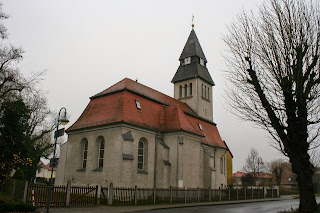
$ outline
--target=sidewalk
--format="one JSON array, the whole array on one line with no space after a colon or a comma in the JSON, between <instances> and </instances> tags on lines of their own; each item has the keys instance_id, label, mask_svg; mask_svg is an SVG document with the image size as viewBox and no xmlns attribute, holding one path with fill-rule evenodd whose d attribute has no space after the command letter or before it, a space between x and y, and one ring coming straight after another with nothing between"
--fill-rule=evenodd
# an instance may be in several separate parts
<instances>
[{"instance_id":1,"label":"sidewalk","mask_svg":"<svg viewBox=\"0 0 320 213\"><path fill-rule=\"evenodd\" d=\"M55 208L51 208L50 211L52 213L66 213L64 212L73 213L81 212L98 213L104 213L106 212L111 213L134 212L159 209L174 208L186 207L197 206L223 205L230 204L247 203L256 202L275 201L280 200L293 199L293 197L292 196L283 196L280 198L256 199L252 200L243 200L229 201L209 202L193 203L171 204L146 205L134 206L104 206L100 205L91 207L73 207ZM39 211L42 212L46 212L46 208L40 208Z\"/></svg>"}]
</instances>

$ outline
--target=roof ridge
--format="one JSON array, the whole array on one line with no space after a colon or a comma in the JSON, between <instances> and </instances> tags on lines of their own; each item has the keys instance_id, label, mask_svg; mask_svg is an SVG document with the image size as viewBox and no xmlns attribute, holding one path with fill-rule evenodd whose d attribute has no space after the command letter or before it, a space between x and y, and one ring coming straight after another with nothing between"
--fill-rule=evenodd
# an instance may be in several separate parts
<instances>
[{"instance_id":1,"label":"roof ridge","mask_svg":"<svg viewBox=\"0 0 320 213\"><path fill-rule=\"evenodd\" d=\"M189 116L186 116L186 118L191 126L192 126L197 133L204 136L204 134L198 130L198 128L193 125L192 122L191 123L188 117Z\"/></svg>"}]
</instances>

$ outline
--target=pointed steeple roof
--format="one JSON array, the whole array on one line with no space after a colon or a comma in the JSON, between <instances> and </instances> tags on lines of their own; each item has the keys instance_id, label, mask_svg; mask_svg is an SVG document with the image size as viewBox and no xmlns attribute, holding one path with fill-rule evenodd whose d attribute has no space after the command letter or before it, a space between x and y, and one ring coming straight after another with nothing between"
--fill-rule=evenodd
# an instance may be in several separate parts
<instances>
[{"instance_id":1,"label":"pointed steeple roof","mask_svg":"<svg viewBox=\"0 0 320 213\"><path fill-rule=\"evenodd\" d=\"M206 64L207 62L207 61L200 44L195 32L194 29L192 29L189 36L187 41L181 54L179 60L183 60L184 58L193 56L197 56L205 60Z\"/></svg>"},{"instance_id":2,"label":"pointed steeple roof","mask_svg":"<svg viewBox=\"0 0 320 213\"><path fill-rule=\"evenodd\" d=\"M171 82L174 83L195 78L199 78L203 80L209 84L213 86L215 85L206 66L207 61L195 32L194 29L192 29L184 48L179 59L180 63L180 65ZM184 59L188 57L195 58L200 58L204 60L205 62L206 63L201 65L199 59L193 60L191 60L191 63L187 64L184 63Z\"/></svg>"}]
</instances>

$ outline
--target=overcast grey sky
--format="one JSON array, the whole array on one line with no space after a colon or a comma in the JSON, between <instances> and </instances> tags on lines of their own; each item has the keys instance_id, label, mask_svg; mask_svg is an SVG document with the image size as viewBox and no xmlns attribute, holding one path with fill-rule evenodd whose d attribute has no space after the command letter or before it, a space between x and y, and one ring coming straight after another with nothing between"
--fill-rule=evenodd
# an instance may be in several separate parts
<instances>
[{"instance_id":1,"label":"overcast grey sky","mask_svg":"<svg viewBox=\"0 0 320 213\"><path fill-rule=\"evenodd\" d=\"M5 21L5 25L8 29L10 42L17 46L21 46L26 52L23 60L19 65L22 72L26 75L47 70L42 86L47 93L48 101L52 110L58 111L62 106L66 107L71 121L68 126L76 121L89 102L89 97L111 86L126 77L137 80L141 83L173 97L173 85L171 81L179 65L178 59L180 55L191 30L191 23L192 13L195 17L195 30L208 62L207 67L216 85L213 89L214 119L220 132L222 139L226 141L234 157L233 162L233 173L241 169L249 152L252 147L256 148L265 161L284 157L268 144L269 139L263 131L252 127L252 124L237 120L236 116L228 112L229 107L224 98L225 80L222 73L226 68L225 61L222 55L225 45L222 38L226 31L226 26L243 10L255 10L262 0L196 0L162 0L157 1L145 0L121 0L117 1L105 0L4 0L3 9L11 18Z\"/></svg>"}]
</instances>

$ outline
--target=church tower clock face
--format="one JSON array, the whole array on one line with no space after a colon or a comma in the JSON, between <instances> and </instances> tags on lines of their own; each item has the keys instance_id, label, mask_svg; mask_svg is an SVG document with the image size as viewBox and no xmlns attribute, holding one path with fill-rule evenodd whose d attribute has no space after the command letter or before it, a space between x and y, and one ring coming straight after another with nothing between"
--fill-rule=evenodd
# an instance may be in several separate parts
<instances>
[{"instance_id":1,"label":"church tower clock face","mask_svg":"<svg viewBox=\"0 0 320 213\"><path fill-rule=\"evenodd\" d=\"M205 63L203 59L201 57L200 60L200 64L203 66L205 66Z\"/></svg>"},{"instance_id":2,"label":"church tower clock face","mask_svg":"<svg viewBox=\"0 0 320 213\"><path fill-rule=\"evenodd\" d=\"M184 59L185 65L192 63L191 62L191 57L188 57Z\"/></svg>"}]
</instances>

